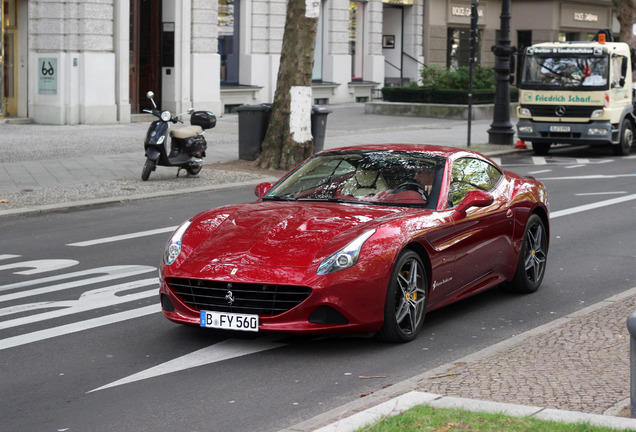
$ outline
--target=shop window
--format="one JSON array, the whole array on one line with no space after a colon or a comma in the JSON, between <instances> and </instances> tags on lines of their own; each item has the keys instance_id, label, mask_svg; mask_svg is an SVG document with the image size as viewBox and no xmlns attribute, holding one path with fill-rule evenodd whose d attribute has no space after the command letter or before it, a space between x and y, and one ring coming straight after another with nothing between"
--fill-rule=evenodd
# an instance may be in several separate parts
<instances>
[{"instance_id":1,"label":"shop window","mask_svg":"<svg viewBox=\"0 0 636 432\"><path fill-rule=\"evenodd\" d=\"M575 33L571 32L560 32L558 36L558 41L561 42L575 41Z\"/></svg>"},{"instance_id":2,"label":"shop window","mask_svg":"<svg viewBox=\"0 0 636 432\"><path fill-rule=\"evenodd\" d=\"M469 66L470 58L470 29L466 28L448 28L447 65L452 71L462 66ZM479 30L477 49L476 48L477 63L481 62L480 56L481 50L482 30Z\"/></svg>"},{"instance_id":3,"label":"shop window","mask_svg":"<svg viewBox=\"0 0 636 432\"><path fill-rule=\"evenodd\" d=\"M364 7L365 3L357 1L350 1L349 6L349 54L351 55L352 67L352 81L361 81L363 78L363 51L364 41L363 37L364 25Z\"/></svg>"}]
</instances>

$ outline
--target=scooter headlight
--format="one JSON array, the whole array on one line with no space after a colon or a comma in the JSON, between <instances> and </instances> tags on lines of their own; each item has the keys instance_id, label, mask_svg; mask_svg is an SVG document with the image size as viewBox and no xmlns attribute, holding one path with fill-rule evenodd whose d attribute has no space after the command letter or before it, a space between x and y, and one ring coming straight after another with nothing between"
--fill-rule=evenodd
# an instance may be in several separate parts
<instances>
[{"instance_id":1,"label":"scooter headlight","mask_svg":"<svg viewBox=\"0 0 636 432\"><path fill-rule=\"evenodd\" d=\"M172 116L170 112L168 111L163 111L161 114L161 120L165 122L167 122L171 120Z\"/></svg>"},{"instance_id":2,"label":"scooter headlight","mask_svg":"<svg viewBox=\"0 0 636 432\"><path fill-rule=\"evenodd\" d=\"M167 265L171 265L177 259L181 252L182 246L182 238L185 232L192 222L188 220L178 227L170 239L165 248L164 255L164 263Z\"/></svg>"}]
</instances>

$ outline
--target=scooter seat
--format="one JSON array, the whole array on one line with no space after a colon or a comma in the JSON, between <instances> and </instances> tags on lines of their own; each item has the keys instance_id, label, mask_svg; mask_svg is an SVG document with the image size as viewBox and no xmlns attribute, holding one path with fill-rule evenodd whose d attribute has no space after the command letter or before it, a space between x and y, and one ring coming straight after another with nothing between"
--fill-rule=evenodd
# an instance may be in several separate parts
<instances>
[{"instance_id":1,"label":"scooter seat","mask_svg":"<svg viewBox=\"0 0 636 432\"><path fill-rule=\"evenodd\" d=\"M170 136L174 138L183 139L198 135L202 133L203 129L199 126L186 126L174 129L170 129Z\"/></svg>"}]
</instances>

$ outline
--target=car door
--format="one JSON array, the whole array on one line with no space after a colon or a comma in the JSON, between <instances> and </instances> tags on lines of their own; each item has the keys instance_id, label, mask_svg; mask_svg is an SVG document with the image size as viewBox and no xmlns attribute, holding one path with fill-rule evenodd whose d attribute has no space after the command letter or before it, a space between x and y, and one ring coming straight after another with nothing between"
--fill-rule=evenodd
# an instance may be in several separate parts
<instances>
[{"instance_id":1,"label":"car door","mask_svg":"<svg viewBox=\"0 0 636 432\"><path fill-rule=\"evenodd\" d=\"M469 207L464 215L458 217L453 228L454 243L452 247L454 258L452 293L450 297L456 297L471 291L477 290L501 277L510 261L509 257L513 252L511 241L513 229L513 221L509 198L511 185L507 181L504 175L497 167L481 159L466 157L455 160L452 167L448 192L448 209L455 209L470 191L479 190L488 192L493 198L492 204L480 207Z\"/></svg>"}]
</instances>

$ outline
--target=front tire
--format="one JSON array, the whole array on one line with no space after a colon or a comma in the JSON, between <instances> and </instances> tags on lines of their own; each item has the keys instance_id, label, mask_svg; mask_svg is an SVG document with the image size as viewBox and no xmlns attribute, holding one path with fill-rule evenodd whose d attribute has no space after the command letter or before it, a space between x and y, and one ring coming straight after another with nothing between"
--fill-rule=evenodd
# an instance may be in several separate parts
<instances>
[{"instance_id":1,"label":"front tire","mask_svg":"<svg viewBox=\"0 0 636 432\"><path fill-rule=\"evenodd\" d=\"M633 130L632 125L630 121L626 119L623 122L621 126L620 141L618 145L612 145L614 155L619 156L626 156L630 154L631 148L633 144Z\"/></svg>"},{"instance_id":2,"label":"front tire","mask_svg":"<svg viewBox=\"0 0 636 432\"><path fill-rule=\"evenodd\" d=\"M531 293L537 291L543 279L545 272L547 260L547 233L542 219L538 215L534 214L529 218L525 229L517 267L513 280L508 284L503 287L506 291L518 293Z\"/></svg>"},{"instance_id":3,"label":"front tire","mask_svg":"<svg viewBox=\"0 0 636 432\"><path fill-rule=\"evenodd\" d=\"M426 309L428 284L425 268L418 254L410 250L406 250L400 254L392 273L386 295L384 315L384 322L378 334L378 338L388 342L401 343L413 340L422 328Z\"/></svg>"},{"instance_id":4,"label":"front tire","mask_svg":"<svg viewBox=\"0 0 636 432\"><path fill-rule=\"evenodd\" d=\"M151 159L148 158L145 163L143 168L142 171L141 177L142 181L147 181L152 171L156 170L156 162Z\"/></svg>"}]
</instances>

